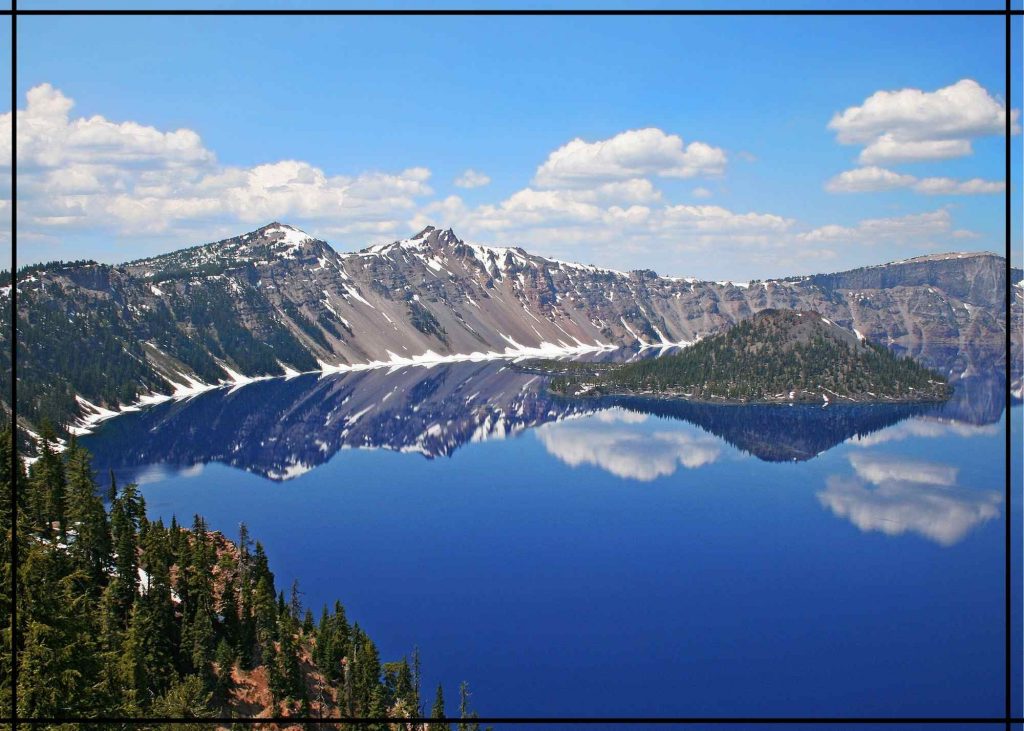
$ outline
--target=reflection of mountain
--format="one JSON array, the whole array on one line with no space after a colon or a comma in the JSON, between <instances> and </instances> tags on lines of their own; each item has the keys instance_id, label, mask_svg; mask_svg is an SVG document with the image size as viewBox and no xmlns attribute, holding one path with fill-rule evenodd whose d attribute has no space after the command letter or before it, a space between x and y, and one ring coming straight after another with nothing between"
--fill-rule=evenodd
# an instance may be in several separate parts
<instances>
[{"instance_id":1,"label":"reflection of mountain","mask_svg":"<svg viewBox=\"0 0 1024 731\"><path fill-rule=\"evenodd\" d=\"M159 463L184 467L215 460L277 480L289 479L327 461L343 448L382 448L434 457L448 455L467 442L503 437L529 428L618 405L638 413L685 420L765 461L806 460L850 438L875 433L912 416L922 416L937 423L985 424L997 421L1004 407L1002 375L969 374L954 381L958 390L952 401L942 406L869 404L837 406L721 406L621 398L604 401L569 401L548 396L541 377L517 371L500 361L370 370L322 377L311 375L255 382L243 387L208 392L184 401L170 402L105 422L96 434L81 440L94 452L96 467L129 470ZM650 464L637 472L635 461L571 427L560 432L559 457L571 463L615 464L614 472L659 475L718 457L713 440L692 440L684 444L676 438L631 446L632 452L649 456ZM613 357L630 357L629 351L620 351Z\"/></svg>"},{"instance_id":2,"label":"reflection of mountain","mask_svg":"<svg viewBox=\"0 0 1024 731\"><path fill-rule=\"evenodd\" d=\"M998 491L963 488L957 485L958 468L940 463L916 461L868 452L849 454L849 460L856 475L848 476L833 475L827 478L827 488L817 495L821 504L838 516L846 518L862 531L898 535L908 532L916 533L944 546L954 545L977 525L999 516L1002 497Z\"/></svg>"},{"instance_id":3,"label":"reflection of mountain","mask_svg":"<svg viewBox=\"0 0 1024 731\"><path fill-rule=\"evenodd\" d=\"M216 461L253 471L275 480L292 478L325 461L343 448L385 448L405 452L418 452L430 458L448 454L467 442L498 438L584 409L564 405L555 413L538 377L516 372L502 362L477 363L467 362L392 370L379 369L321 377L314 375L259 381L231 391L215 390L185 401L164 404L106 422L96 436L82 439L94 453L96 466L129 466L163 462L180 465Z\"/></svg>"},{"instance_id":4,"label":"reflection of mountain","mask_svg":"<svg viewBox=\"0 0 1024 731\"><path fill-rule=\"evenodd\" d=\"M942 373L956 387L952 398L936 412L937 416L971 424L982 425L998 421L1006 405L1006 387L1005 350L1001 348L971 346L961 349L945 344L921 345L911 350L893 348L897 353L911 355L919 362ZM1019 363L1015 362L1012 377L1018 385L1021 378Z\"/></svg>"}]
</instances>

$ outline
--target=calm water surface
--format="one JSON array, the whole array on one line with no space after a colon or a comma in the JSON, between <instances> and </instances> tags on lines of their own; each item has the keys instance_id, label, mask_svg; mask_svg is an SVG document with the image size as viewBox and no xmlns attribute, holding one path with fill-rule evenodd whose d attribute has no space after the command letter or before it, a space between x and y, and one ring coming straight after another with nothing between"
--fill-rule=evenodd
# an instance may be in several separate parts
<instances>
[{"instance_id":1,"label":"calm water surface","mask_svg":"<svg viewBox=\"0 0 1024 731\"><path fill-rule=\"evenodd\" d=\"M141 483L151 517L189 522L195 512L233 538L242 520L265 545L281 589L296 577L313 614L336 597L379 644L383 660L397 659L419 644L428 698L439 681L452 699L461 680L470 681L473 705L483 715L821 715L999 716L1004 704L1004 411L1002 375L969 374L958 382L956 398L944 407L711 407L626 400L566 402L547 397L540 379L495 362L261 382L113 419L82 442L96 453L96 467ZM1020 431L1021 409L1009 413Z\"/></svg>"}]
</instances>

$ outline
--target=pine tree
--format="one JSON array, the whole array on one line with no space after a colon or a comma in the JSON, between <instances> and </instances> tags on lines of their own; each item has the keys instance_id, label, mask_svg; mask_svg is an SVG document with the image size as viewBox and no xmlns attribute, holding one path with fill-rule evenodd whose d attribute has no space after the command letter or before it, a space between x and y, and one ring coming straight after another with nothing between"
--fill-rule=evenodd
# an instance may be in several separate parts
<instances>
[{"instance_id":1,"label":"pine tree","mask_svg":"<svg viewBox=\"0 0 1024 731\"><path fill-rule=\"evenodd\" d=\"M8 427L0 433L0 500L0 713L13 718L11 680L14 630L13 626L14 574L12 561L15 536L13 522L14 508L11 499L14 476L12 465L15 461L14 470L21 471L21 460L15 456L12 428ZM25 537L18 536L23 542Z\"/></svg>"},{"instance_id":2,"label":"pine tree","mask_svg":"<svg viewBox=\"0 0 1024 731\"><path fill-rule=\"evenodd\" d=\"M77 567L85 573L91 590L97 600L106 583L111 566L112 539L106 512L101 499L96 495L96 486L88 453L73 441L67 452L67 513L70 526L68 532L69 551Z\"/></svg>"},{"instance_id":3,"label":"pine tree","mask_svg":"<svg viewBox=\"0 0 1024 731\"><path fill-rule=\"evenodd\" d=\"M144 502L133 484L129 484L113 499L110 524L115 554L115 572L112 581L112 595L109 609L113 612L112 625L126 629L138 591L138 549L140 538L141 522L144 512ZM115 484L112 480L112 490L116 490Z\"/></svg>"},{"instance_id":4,"label":"pine tree","mask_svg":"<svg viewBox=\"0 0 1024 731\"><path fill-rule=\"evenodd\" d=\"M111 474L109 518L96 494L89 456L73 439L62 456L54 450L17 492L19 565L10 572L10 542L0 546L0 558L8 558L7 571L0 565L0 589L8 596L17 584L20 668L17 709L27 716L134 716L151 714L200 719L214 711L230 712L234 665L265 664L275 701L308 716L311 709L305 665L308 652L316 671L337 688L338 704L345 714L381 716L391 712L404 717L419 716L420 652L414 648L412 665L405 659L382 666L375 643L356 625L350 626L341 602L323 610L318 626L307 609L301 621L298 585L293 585L291 603L276 590L263 545L252 544L243 525L236 560L230 550L217 559L218 539L197 515L191 530L183 530L172 517L171 527L146 520L144 499L133 484L120 489ZM13 432L0 432L0 482L10 486ZM0 536L12 537L9 488L0 498ZM9 660L0 657L0 705L11 702ZM10 607L0 600L0 620L8 649L14 639ZM335 702L324 683L316 682L318 714Z\"/></svg>"},{"instance_id":5,"label":"pine tree","mask_svg":"<svg viewBox=\"0 0 1024 731\"><path fill-rule=\"evenodd\" d=\"M469 703L469 699L470 695L468 682L464 681L460 684L459 690L460 696L460 721L457 726L458 731L479 731L480 725L474 719L478 718L478 714L470 710Z\"/></svg>"},{"instance_id":6,"label":"pine tree","mask_svg":"<svg viewBox=\"0 0 1024 731\"><path fill-rule=\"evenodd\" d=\"M232 674L236 657L235 652L228 642L223 639L219 642L215 655L217 670L214 691L214 697L223 708L228 709L232 692L235 686Z\"/></svg>"},{"instance_id":7,"label":"pine tree","mask_svg":"<svg viewBox=\"0 0 1024 731\"><path fill-rule=\"evenodd\" d=\"M146 533L143 555L147 580L139 601L135 603L125 641L121 665L124 681L133 694L132 699L135 707L146 710L157 697L167 692L175 678L175 649L178 645L178 628L175 623L168 562L169 552L166 533L159 521Z\"/></svg>"},{"instance_id":8,"label":"pine tree","mask_svg":"<svg viewBox=\"0 0 1024 731\"><path fill-rule=\"evenodd\" d=\"M23 623L23 646L19 655L18 711L22 716L69 716L93 711L99 703L93 685L100 671L100 657L94 639L96 634L89 610L89 595L80 591L86 577L75 571L66 552L47 544L35 544L22 559L20 566L22 591L19 595L19 616Z\"/></svg>"},{"instance_id":9,"label":"pine tree","mask_svg":"<svg viewBox=\"0 0 1024 731\"><path fill-rule=\"evenodd\" d=\"M203 719L214 715L212 693L204 688L202 680L193 674L174 680L165 692L152 703L150 715L158 717ZM208 731L210 723L165 724L160 727L163 731Z\"/></svg>"},{"instance_id":10,"label":"pine tree","mask_svg":"<svg viewBox=\"0 0 1024 731\"><path fill-rule=\"evenodd\" d=\"M443 719L445 716L445 709L442 684L438 683L435 698L431 713L431 718L436 719ZM450 731L450 726L446 723L441 721L432 723L428 727L428 731Z\"/></svg>"}]
</instances>

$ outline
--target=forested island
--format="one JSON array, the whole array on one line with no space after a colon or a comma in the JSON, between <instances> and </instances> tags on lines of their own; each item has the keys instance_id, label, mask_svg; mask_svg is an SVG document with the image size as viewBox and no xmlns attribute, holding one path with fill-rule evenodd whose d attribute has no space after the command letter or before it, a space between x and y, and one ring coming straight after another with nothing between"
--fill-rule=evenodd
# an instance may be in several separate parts
<instances>
[{"instance_id":1,"label":"forested island","mask_svg":"<svg viewBox=\"0 0 1024 731\"><path fill-rule=\"evenodd\" d=\"M134 484L118 485L111 474L104 499L90 465L90 454L72 439L64 451L58 451L52 429L42 431L37 458L27 470L20 457L15 463L13 430L0 432L0 520L2 524L0 591L8 598L16 588L17 711L24 718L114 717L203 718L298 716L309 718L460 718L459 731L478 731L477 715L469 709L467 683L459 687L458 710L447 714L442 688L438 685L428 712L422 696L419 650L395 662L382 662L376 645L358 623L350 621L341 602L323 607L318 618L302 604L296 583L288 594L277 589L263 546L241 525L238 540L230 540L195 516L190 527L147 519L144 499ZM12 706L11 666L12 624L11 605L0 601L4 646L0 663L0 708L9 717ZM12 479L17 479L17 571L12 573ZM428 731L448 731L449 725L441 721L417 727ZM363 725L358 728L393 728L392 724Z\"/></svg>"},{"instance_id":2,"label":"forested island","mask_svg":"<svg viewBox=\"0 0 1024 731\"><path fill-rule=\"evenodd\" d=\"M631 363L592 363L552 360L529 361L523 367L536 372L553 375L548 386L553 393L574 397L621 395L649 396L718 403L877 402L887 403L945 401L953 391L944 378L906 357L899 357L841 327L814 311L764 310L721 333L701 340L679 353Z\"/></svg>"}]
</instances>

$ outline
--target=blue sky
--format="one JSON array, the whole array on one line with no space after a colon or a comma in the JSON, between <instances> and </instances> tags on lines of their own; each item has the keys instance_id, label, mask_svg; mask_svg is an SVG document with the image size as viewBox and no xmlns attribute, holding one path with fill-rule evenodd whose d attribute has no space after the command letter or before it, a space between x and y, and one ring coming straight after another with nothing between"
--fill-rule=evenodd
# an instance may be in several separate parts
<instances>
[{"instance_id":1,"label":"blue sky","mask_svg":"<svg viewBox=\"0 0 1024 731\"><path fill-rule=\"evenodd\" d=\"M210 18L22 17L19 21L19 109L35 88L24 151L20 140L18 262L89 257L111 263L233 235L279 218L346 250L409 235L426 222L453 227L460 236L483 243L516 244L534 252L621 268L652 268L664 274L738 279L826 271L945 250L1003 250L1003 139L992 132L992 112L1004 99L1003 18L595 17ZM830 119L882 92L932 93L958 84L963 103L940 105L917 121L900 114L900 101L851 115L849 123L830 130ZM861 158L877 137L896 137L900 149ZM478 184L475 188L455 185L468 169ZM1014 138L1015 169L1021 169L1019 135ZM1018 77L1012 107L1021 107ZM1019 217L1019 179L1012 191ZM925 159L908 163L906 149ZM860 169L849 181L832 179Z\"/></svg>"}]
</instances>

